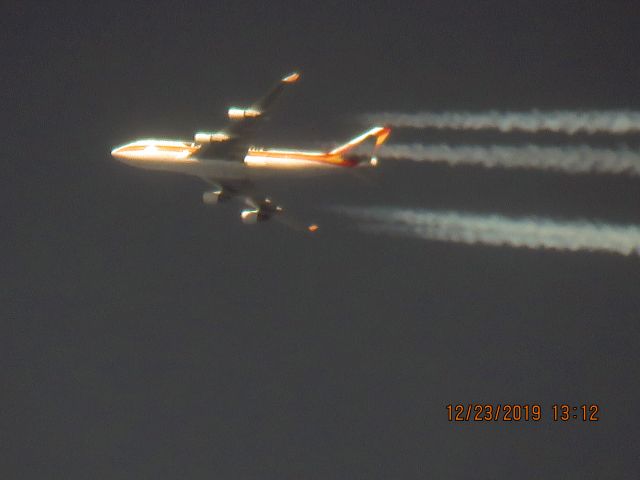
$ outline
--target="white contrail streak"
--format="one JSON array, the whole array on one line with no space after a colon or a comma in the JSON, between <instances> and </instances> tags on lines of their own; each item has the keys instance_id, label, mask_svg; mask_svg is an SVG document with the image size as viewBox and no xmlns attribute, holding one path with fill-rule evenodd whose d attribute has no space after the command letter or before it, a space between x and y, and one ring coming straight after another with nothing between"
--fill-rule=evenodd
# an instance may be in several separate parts
<instances>
[{"instance_id":1,"label":"white contrail streak","mask_svg":"<svg viewBox=\"0 0 640 480\"><path fill-rule=\"evenodd\" d=\"M532 145L518 146L502 146L498 145L484 146L477 145L459 146L451 146L444 144L429 145L417 144L395 144L382 147L380 158L402 159L423 162L444 162L450 165L477 165L489 168L519 168L558 171L571 174L592 173L621 174L640 176L640 152L624 148L616 150L592 147L587 145L554 147L544 147Z\"/></svg>"},{"instance_id":2,"label":"white contrail streak","mask_svg":"<svg viewBox=\"0 0 640 480\"><path fill-rule=\"evenodd\" d=\"M640 225L618 225L580 221L559 221L540 217L512 218L494 214L474 214L451 211L436 211L379 207L338 207L336 210L362 222L359 227L366 231L421 238L432 240L470 244L483 244L497 246L524 247L534 249L552 249L572 251L584 250L609 252L623 255L640 254Z\"/></svg>"},{"instance_id":3,"label":"white contrail streak","mask_svg":"<svg viewBox=\"0 0 640 480\"><path fill-rule=\"evenodd\" d=\"M600 133L619 134L640 133L640 112L623 110L595 111L542 111L535 110L528 112L501 112L497 111L475 112L431 112L405 113L386 112L365 114L360 117L366 123L380 123L397 127L466 130L498 130L504 132L518 131L529 132L536 132L547 131L568 134L574 134L580 132L591 134Z\"/></svg>"}]
</instances>

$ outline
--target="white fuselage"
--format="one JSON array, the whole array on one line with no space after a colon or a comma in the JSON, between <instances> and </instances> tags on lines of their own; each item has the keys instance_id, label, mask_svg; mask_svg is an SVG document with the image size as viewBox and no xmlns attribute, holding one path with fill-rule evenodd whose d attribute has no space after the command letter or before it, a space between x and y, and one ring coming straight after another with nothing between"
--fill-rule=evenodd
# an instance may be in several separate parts
<instances>
[{"instance_id":1,"label":"white fuselage","mask_svg":"<svg viewBox=\"0 0 640 480\"><path fill-rule=\"evenodd\" d=\"M354 167L354 163L344 159L340 156L319 152L307 152L288 150L275 150L249 149L243 161L233 161L222 159L201 159L196 156L201 145L179 141L157 140L141 140L117 148L112 151L112 156L122 163L143 169L175 172L202 177L226 180L258 178L286 174L303 175L307 176L340 171L345 167Z\"/></svg>"}]
</instances>

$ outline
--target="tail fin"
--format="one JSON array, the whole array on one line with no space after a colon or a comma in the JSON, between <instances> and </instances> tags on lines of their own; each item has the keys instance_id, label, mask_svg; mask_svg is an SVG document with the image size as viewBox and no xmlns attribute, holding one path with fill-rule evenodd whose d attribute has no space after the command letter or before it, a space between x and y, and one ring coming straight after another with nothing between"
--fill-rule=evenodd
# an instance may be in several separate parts
<instances>
[{"instance_id":1,"label":"tail fin","mask_svg":"<svg viewBox=\"0 0 640 480\"><path fill-rule=\"evenodd\" d=\"M391 131L391 129L387 127L375 127L351 140L345 144L336 148L329 152L330 155L343 155L347 153L359 155L366 152L369 156L372 156L376 149L385 142ZM355 152L356 148L359 152Z\"/></svg>"}]
</instances>

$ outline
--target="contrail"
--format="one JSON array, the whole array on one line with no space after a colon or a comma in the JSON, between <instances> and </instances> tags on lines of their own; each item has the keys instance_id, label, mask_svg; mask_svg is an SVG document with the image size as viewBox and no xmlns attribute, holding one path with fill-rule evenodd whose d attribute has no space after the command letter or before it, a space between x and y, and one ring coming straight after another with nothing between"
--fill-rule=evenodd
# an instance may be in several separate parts
<instances>
[{"instance_id":1,"label":"contrail","mask_svg":"<svg viewBox=\"0 0 640 480\"><path fill-rule=\"evenodd\" d=\"M436 211L382 207L337 207L335 210L363 222L358 226L364 231L414 237L432 240L470 244L481 244L497 246L523 247L534 249L551 249L571 251L587 250L615 253L623 255L640 254L640 225L619 225L581 221L561 221L537 217L515 218L494 214L474 214L452 211Z\"/></svg>"},{"instance_id":2,"label":"contrail","mask_svg":"<svg viewBox=\"0 0 640 480\"><path fill-rule=\"evenodd\" d=\"M461 146L451 146L444 144L427 145L419 144L396 144L383 147L380 156L385 158L409 160L423 162L444 162L450 165L478 165L489 168L517 168L547 170L575 174L591 173L622 174L640 177L640 152L624 148L616 150L592 147L587 145L554 147L544 147L532 145L518 146L502 146L498 145L484 146L475 145Z\"/></svg>"},{"instance_id":3,"label":"contrail","mask_svg":"<svg viewBox=\"0 0 640 480\"><path fill-rule=\"evenodd\" d=\"M364 123L381 123L397 127L466 130L498 130L504 132L518 131L527 132L537 132L546 131L562 133L571 135L580 132L591 134L600 133L619 134L640 133L640 112L623 110L585 111L542 111L535 110L528 112L501 112L497 111L475 112L436 112L398 113L393 112L371 113L360 115Z\"/></svg>"}]
</instances>

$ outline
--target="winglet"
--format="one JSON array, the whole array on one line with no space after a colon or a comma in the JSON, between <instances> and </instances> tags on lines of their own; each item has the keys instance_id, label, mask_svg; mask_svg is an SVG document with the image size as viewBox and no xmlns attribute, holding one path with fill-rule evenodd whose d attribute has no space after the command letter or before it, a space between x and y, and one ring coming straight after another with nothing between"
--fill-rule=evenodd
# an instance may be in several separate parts
<instances>
[{"instance_id":1,"label":"winglet","mask_svg":"<svg viewBox=\"0 0 640 480\"><path fill-rule=\"evenodd\" d=\"M284 77L281 81L285 83L294 83L299 79L300 75L299 73L295 72L292 73Z\"/></svg>"}]
</instances>

